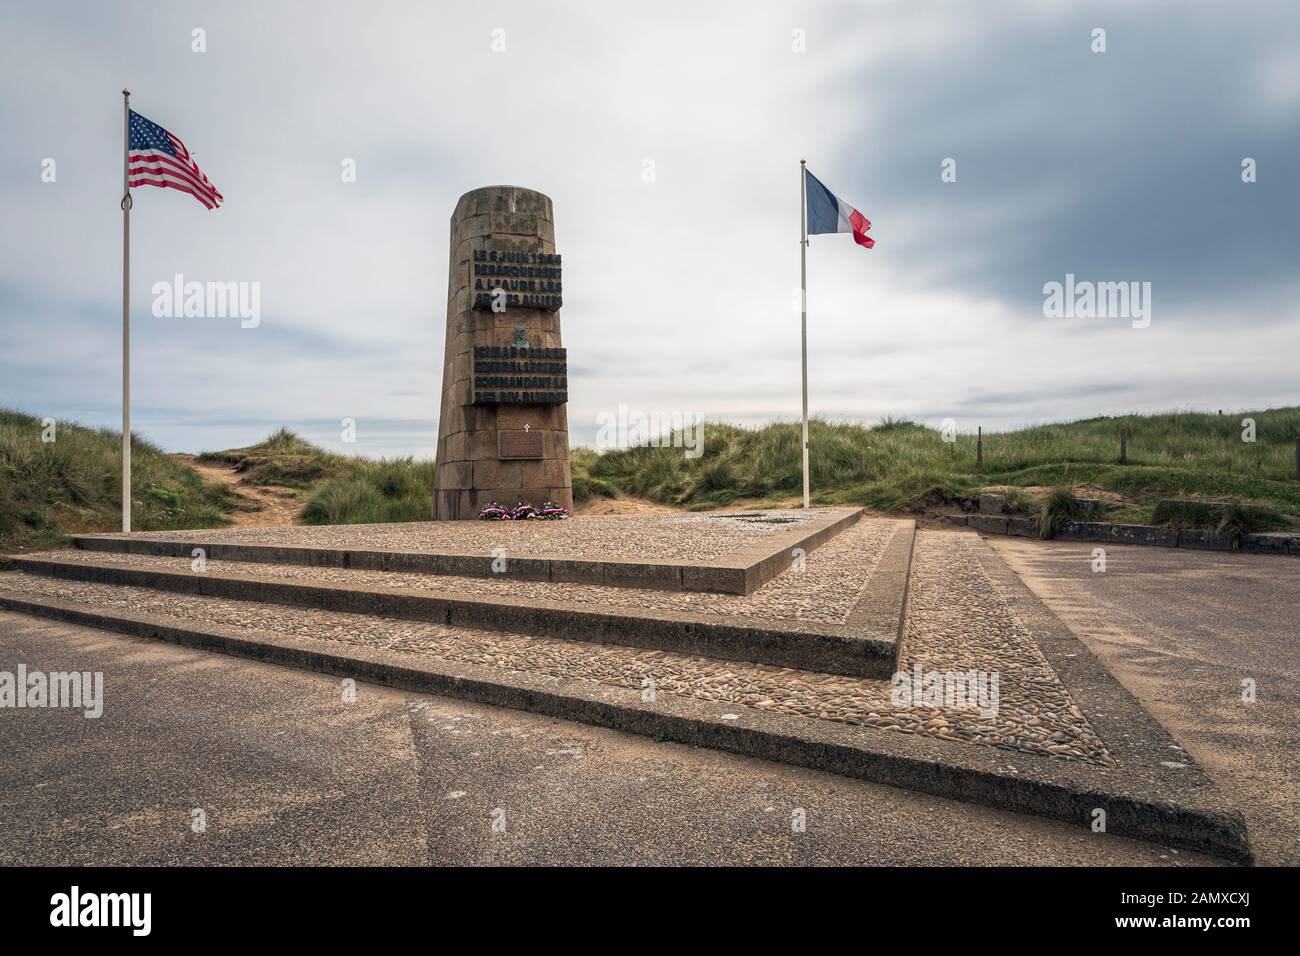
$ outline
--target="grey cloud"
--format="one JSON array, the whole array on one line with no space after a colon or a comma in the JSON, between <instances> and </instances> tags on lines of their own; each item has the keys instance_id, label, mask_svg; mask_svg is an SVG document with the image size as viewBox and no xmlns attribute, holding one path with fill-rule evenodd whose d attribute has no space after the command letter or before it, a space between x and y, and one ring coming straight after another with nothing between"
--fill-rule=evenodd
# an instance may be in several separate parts
<instances>
[{"instance_id":1,"label":"grey cloud","mask_svg":"<svg viewBox=\"0 0 1300 956\"><path fill-rule=\"evenodd\" d=\"M0 13L0 119L8 134L0 144L0 403L112 425L117 419L121 85L132 84L139 109L180 133L229 200L211 215L178 193L140 195L135 219L136 419L139 430L176 449L245 444L283 423L336 443L335 415L368 422L351 453L431 452L440 390L449 214L462 191L494 181L534 186L553 196L566 271L565 342L570 351L575 441L600 408L683 409L750 424L799 414L797 161L804 156L826 184L873 219L877 248L865 253L843 236L816 236L809 251L809 358L813 412L859 421L957 408L997 424L1127 409L1293 403L1300 328L1294 210L1299 207L1300 13L1293 4L1133 3L828 4L780 9L736 2L626 12L580 4L380 5L331 2L7 5ZM264 319L258 330L148 317L146 283L179 271L191 278L262 281ZM1124 323L1045 320L1041 286L1069 272L1084 279L1153 281L1154 325L1138 334ZM59 158L58 185L39 182L41 157ZM1108 53L1087 51L1092 26L1108 28ZM190 28L208 29L209 53L189 53ZM1239 182L1241 157L1259 160L1259 183ZM958 159L958 183L939 183L939 160ZM509 53L488 51L492 27L506 27ZM809 53L791 53L790 30L806 28ZM357 159L358 183L339 182L342 158ZM641 180L643 159L656 161L657 182Z\"/></svg>"}]
</instances>

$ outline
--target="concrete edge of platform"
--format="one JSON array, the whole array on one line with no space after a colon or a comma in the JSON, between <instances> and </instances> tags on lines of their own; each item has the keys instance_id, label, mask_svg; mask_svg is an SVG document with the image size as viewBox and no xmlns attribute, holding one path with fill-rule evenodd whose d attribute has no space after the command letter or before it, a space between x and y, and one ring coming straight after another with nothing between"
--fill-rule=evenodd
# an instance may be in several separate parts
<instances>
[{"instance_id":1,"label":"concrete edge of platform","mask_svg":"<svg viewBox=\"0 0 1300 956\"><path fill-rule=\"evenodd\" d=\"M410 552L365 548L338 548L301 545L267 545L135 537L118 533L74 535L73 546L84 550L171 557L190 557L194 548L202 548L209 559L383 571L573 583L666 590L692 590L747 595L788 569L794 548L812 551L861 519L864 509L835 509L835 513L713 561L675 560L649 560L631 561L602 558L577 559L542 556L508 556L504 573L493 570L495 555L458 552Z\"/></svg>"},{"instance_id":2,"label":"concrete edge of platform","mask_svg":"<svg viewBox=\"0 0 1300 956\"><path fill-rule=\"evenodd\" d=\"M907 519L900 522L898 530L890 540L872 572L861 596L848 617L847 624L853 633L883 641L891 642L895 649L895 663L905 627L906 602L916 535L916 520Z\"/></svg>"},{"instance_id":3,"label":"concrete edge of platform","mask_svg":"<svg viewBox=\"0 0 1300 956\"><path fill-rule=\"evenodd\" d=\"M760 712L748 707L660 694L653 703L641 700L641 691L418 656L413 654L216 625L196 626L176 618L87 609L52 599L36 600L0 592L0 608L105 630L395 687L528 711L647 736L781 762L958 800L1090 826L1097 808L1106 810L1107 833L1199 851L1239 862L1250 862L1251 853L1240 813L1227 806L1197 767L1192 775L1167 773L1165 780L1044 757L812 719Z\"/></svg>"},{"instance_id":4,"label":"concrete edge of platform","mask_svg":"<svg viewBox=\"0 0 1300 956\"><path fill-rule=\"evenodd\" d=\"M889 630L862 634L748 625L724 620L712 621L677 613L632 609L601 611L535 600L515 604L494 597L377 587L362 588L323 582L305 584L294 580L224 575L215 572L173 571L19 555L11 558L14 569L41 576L120 586L144 587L175 593L276 604L309 609L371 615L443 625L495 630L647 649L859 677L887 678L895 670L896 642Z\"/></svg>"}]
</instances>

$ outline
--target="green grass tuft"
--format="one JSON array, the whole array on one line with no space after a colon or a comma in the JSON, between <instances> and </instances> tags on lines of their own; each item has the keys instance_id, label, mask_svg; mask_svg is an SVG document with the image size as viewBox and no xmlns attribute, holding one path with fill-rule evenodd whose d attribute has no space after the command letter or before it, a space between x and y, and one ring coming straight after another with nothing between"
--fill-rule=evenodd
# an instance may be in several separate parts
<instances>
[{"instance_id":1,"label":"green grass tuft","mask_svg":"<svg viewBox=\"0 0 1300 956\"><path fill-rule=\"evenodd\" d=\"M1072 488L1068 487L1055 487L1041 502L1039 514L1039 533L1041 538L1052 538L1063 521L1078 521L1084 519L1084 512Z\"/></svg>"},{"instance_id":2,"label":"green grass tuft","mask_svg":"<svg viewBox=\"0 0 1300 956\"><path fill-rule=\"evenodd\" d=\"M575 502L583 502L597 497L614 498L619 497L619 491L610 481L591 475L592 468L600 461L600 456L594 451L584 448L573 448L570 454L573 498Z\"/></svg>"},{"instance_id":3,"label":"green grass tuft","mask_svg":"<svg viewBox=\"0 0 1300 956\"><path fill-rule=\"evenodd\" d=\"M312 492L300 515L300 520L306 524L350 524L421 521L430 518L434 469L433 462L403 458L374 461L351 459L343 472L324 482Z\"/></svg>"}]
</instances>

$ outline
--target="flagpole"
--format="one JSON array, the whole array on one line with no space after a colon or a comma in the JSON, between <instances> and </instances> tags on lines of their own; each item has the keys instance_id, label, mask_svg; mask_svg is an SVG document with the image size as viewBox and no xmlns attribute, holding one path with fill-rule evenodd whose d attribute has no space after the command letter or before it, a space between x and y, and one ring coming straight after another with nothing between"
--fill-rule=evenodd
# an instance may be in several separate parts
<instances>
[{"instance_id":1,"label":"flagpole","mask_svg":"<svg viewBox=\"0 0 1300 956\"><path fill-rule=\"evenodd\" d=\"M802 364L802 463L803 485L803 508L807 510L810 506L809 481L809 439L808 406L807 343L806 270L806 251L808 247L805 160L800 160L801 195L801 332Z\"/></svg>"},{"instance_id":2,"label":"flagpole","mask_svg":"<svg viewBox=\"0 0 1300 956\"><path fill-rule=\"evenodd\" d=\"M124 192L121 204L123 212L123 276L122 299L122 532L131 532L131 441L130 392L130 324L129 313L130 291L130 214L132 200L129 189L129 130L130 124L129 89L123 89L124 105Z\"/></svg>"}]
</instances>

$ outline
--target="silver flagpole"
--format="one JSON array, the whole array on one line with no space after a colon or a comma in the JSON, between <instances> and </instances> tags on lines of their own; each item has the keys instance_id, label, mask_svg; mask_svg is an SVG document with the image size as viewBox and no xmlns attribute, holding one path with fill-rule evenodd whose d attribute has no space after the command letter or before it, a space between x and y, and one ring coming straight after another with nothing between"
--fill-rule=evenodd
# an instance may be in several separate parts
<instances>
[{"instance_id":1,"label":"silver flagpole","mask_svg":"<svg viewBox=\"0 0 1300 956\"><path fill-rule=\"evenodd\" d=\"M124 89L124 190L121 206L123 213L123 277L122 300L122 532L131 532L131 451L130 382L130 324L129 313L130 291L130 213L132 201L129 189L129 89Z\"/></svg>"},{"instance_id":2,"label":"silver flagpole","mask_svg":"<svg viewBox=\"0 0 1300 956\"><path fill-rule=\"evenodd\" d=\"M802 349L802 462L803 484L803 507L807 510L810 506L809 481L809 440L808 407L807 340L806 269L806 251L808 244L806 204L806 191L805 160L800 160L801 195L801 341Z\"/></svg>"}]
</instances>

